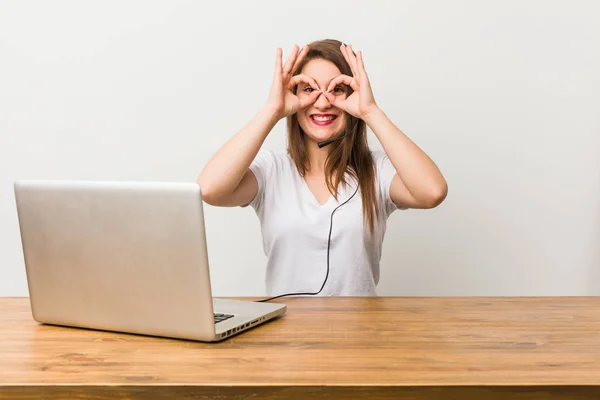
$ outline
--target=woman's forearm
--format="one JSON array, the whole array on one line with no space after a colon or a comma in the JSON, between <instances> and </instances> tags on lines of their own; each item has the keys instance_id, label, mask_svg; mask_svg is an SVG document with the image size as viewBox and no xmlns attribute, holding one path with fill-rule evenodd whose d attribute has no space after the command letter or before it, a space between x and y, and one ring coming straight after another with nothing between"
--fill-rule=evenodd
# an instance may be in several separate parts
<instances>
[{"instance_id":1,"label":"woman's forearm","mask_svg":"<svg viewBox=\"0 0 600 400\"><path fill-rule=\"evenodd\" d=\"M217 199L231 194L236 189L250 165L258 153L265 139L278 121L277 115L266 106L257 113L253 119L219 149L204 167L197 180L204 198Z\"/></svg>"},{"instance_id":2,"label":"woman's forearm","mask_svg":"<svg viewBox=\"0 0 600 400\"><path fill-rule=\"evenodd\" d=\"M377 137L399 176L410 193L415 199L426 204L442 199L447 195L447 182L436 165L425 152L424 152L399 129L393 123L379 108L372 113L365 117L365 121Z\"/></svg>"}]
</instances>

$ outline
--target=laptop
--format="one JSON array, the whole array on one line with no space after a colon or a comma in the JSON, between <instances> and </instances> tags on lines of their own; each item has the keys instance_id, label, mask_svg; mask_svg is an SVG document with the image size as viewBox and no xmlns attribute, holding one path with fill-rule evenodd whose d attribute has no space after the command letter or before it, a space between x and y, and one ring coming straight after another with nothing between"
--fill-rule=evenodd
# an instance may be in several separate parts
<instances>
[{"instance_id":1,"label":"laptop","mask_svg":"<svg viewBox=\"0 0 600 400\"><path fill-rule=\"evenodd\" d=\"M163 337L211 342L222 340L285 314L285 304L213 298L211 287L201 192L197 183L161 182L89 181L47 181L24 180L13 183L33 319L40 323Z\"/></svg>"}]
</instances>

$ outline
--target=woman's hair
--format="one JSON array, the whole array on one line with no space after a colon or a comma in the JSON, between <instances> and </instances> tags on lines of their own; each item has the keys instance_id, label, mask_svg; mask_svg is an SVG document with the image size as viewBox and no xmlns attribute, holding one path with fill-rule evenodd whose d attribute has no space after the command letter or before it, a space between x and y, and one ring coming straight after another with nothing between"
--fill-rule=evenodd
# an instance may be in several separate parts
<instances>
[{"instance_id":1,"label":"woman's hair","mask_svg":"<svg viewBox=\"0 0 600 400\"><path fill-rule=\"evenodd\" d=\"M349 132L345 139L336 141L329 145L331 148L325 164L325 171L327 187L337 201L337 189L340 183L347 185L344 175L347 171L354 179L358 180L363 203L363 218L371 233L374 231L375 219L379 217L379 208L377 202L375 182L375 170L372 155L368 146L365 122L347 113L345 132ZM326 39L309 44L309 51L302 63L298 67L294 75L299 74L308 62L315 59L322 59L332 62L344 74L348 76L354 76L340 49L341 41ZM288 151L301 176L304 176L308 168L308 155L305 143L305 134L299 124L297 115L294 114L287 118L288 142ZM347 97L353 93L352 89L348 87Z\"/></svg>"}]
</instances>

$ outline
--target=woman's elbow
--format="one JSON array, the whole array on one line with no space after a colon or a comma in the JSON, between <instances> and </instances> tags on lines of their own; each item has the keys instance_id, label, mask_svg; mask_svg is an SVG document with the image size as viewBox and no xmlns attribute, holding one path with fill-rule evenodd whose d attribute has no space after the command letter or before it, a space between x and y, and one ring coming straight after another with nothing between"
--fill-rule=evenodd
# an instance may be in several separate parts
<instances>
[{"instance_id":1,"label":"woman's elbow","mask_svg":"<svg viewBox=\"0 0 600 400\"><path fill-rule=\"evenodd\" d=\"M210 205L217 206L219 201L218 198L218 190L214 186L214 185L207 182L203 179L200 176L197 180L197 184L199 185L202 201Z\"/></svg>"},{"instance_id":2,"label":"woman's elbow","mask_svg":"<svg viewBox=\"0 0 600 400\"><path fill-rule=\"evenodd\" d=\"M429 190L427 195L423 202L424 204L424 208L430 209L438 206L446 199L448 192L448 186L445 181L437 185L436 185Z\"/></svg>"}]
</instances>

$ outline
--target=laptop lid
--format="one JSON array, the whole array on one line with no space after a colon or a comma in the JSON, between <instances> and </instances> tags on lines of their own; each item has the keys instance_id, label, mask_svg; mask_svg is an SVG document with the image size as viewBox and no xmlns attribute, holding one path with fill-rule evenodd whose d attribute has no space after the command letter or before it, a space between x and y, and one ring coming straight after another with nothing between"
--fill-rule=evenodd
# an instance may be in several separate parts
<instances>
[{"instance_id":1,"label":"laptop lid","mask_svg":"<svg viewBox=\"0 0 600 400\"><path fill-rule=\"evenodd\" d=\"M44 323L154 335L210 340L215 336L215 330L202 201L199 186L193 183L119 182L80 181L15 181L14 187L33 318Z\"/></svg>"}]
</instances>

